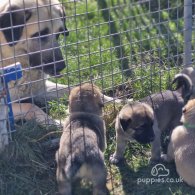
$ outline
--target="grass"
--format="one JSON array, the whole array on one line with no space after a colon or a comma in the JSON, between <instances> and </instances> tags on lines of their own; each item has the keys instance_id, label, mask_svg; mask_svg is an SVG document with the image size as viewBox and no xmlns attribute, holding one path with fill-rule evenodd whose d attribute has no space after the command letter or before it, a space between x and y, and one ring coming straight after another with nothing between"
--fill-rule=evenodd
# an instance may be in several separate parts
<instances>
[{"instance_id":1,"label":"grass","mask_svg":"<svg viewBox=\"0 0 195 195\"><path fill-rule=\"evenodd\" d=\"M60 36L60 42L67 67L64 71L64 77L56 80L56 82L73 86L82 82L91 81L98 85L105 93L114 95L118 89L124 96L132 97L137 100L145 96L168 88L173 77L182 67L183 38L182 34L183 26L183 5L181 0L176 1L170 0L169 4L165 1L138 1L134 0L128 1L122 0L74 1L64 0L63 2L66 8L67 24L70 34L66 39ZM54 129L48 130L35 124L35 121L30 121L17 126L17 130L13 135L13 141L2 155L0 159L0 194L3 195L39 195L53 195L57 190L55 176L55 159L54 161L55 150L43 147L42 143L51 139L61 137L58 131L52 134L47 134ZM125 156L126 161L118 166L111 165L108 160L110 155L114 152L115 144L115 133L113 120L122 106L112 104L104 108L107 128L107 133L108 147L105 153L105 157L108 173L108 187L111 194L170 194L174 195L187 194L193 194L195 190L184 183L168 183L158 182L151 184L137 183L139 179L152 178L151 172L152 166L148 164L150 145L143 146L136 143L129 143ZM53 118L63 119L67 115L66 111L67 107L67 96L57 101L53 101L49 102L50 114ZM91 194L91 187L83 183L82 188L75 186L75 194ZM166 168L170 170L169 178L178 178L174 164L165 164ZM125 84L125 87L119 90L121 84ZM161 2L160 9L158 3Z\"/></svg>"}]
</instances>

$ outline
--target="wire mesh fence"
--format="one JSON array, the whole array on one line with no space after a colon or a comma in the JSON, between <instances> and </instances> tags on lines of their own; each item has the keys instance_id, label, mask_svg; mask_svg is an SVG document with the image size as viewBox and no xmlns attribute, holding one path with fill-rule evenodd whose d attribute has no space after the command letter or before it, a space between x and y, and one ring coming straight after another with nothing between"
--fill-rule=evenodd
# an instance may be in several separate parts
<instances>
[{"instance_id":1,"label":"wire mesh fence","mask_svg":"<svg viewBox=\"0 0 195 195\"><path fill-rule=\"evenodd\" d=\"M174 1L154 0L74 0L3 0L0 6L0 74L1 78L0 93L2 113L0 117L0 149L5 151L0 161L0 194L53 194L57 193L55 154L58 147L64 121L69 115L68 106L70 89L87 82L98 86L104 95L103 100L105 104L103 116L106 124L107 149L104 154L107 171L107 188L111 194L140 194L164 192L179 193L183 187L187 192L192 192L191 188L184 185L178 186L176 182L164 187L162 182L152 185L139 184L138 180L150 174L151 168L148 164L150 145L145 146L134 143L129 143L128 150L125 154L127 161L123 166L117 167L109 163L109 156L113 153L115 146L115 137L114 120L122 105L117 103L119 99L124 100L129 99L138 100L155 92L159 92L168 89L175 74L181 71L186 64L190 66L194 59L194 10L195 4L193 0L188 8L191 12L187 11L188 15L184 18L184 6L186 2L179 0ZM83 181L82 187L74 186L74 194L92 194L92 188ZM178 177L172 165L167 165L168 169L173 170L171 177L176 178ZM7 112L3 111L3 103L12 106ZM184 26L186 17L191 19L191 26ZM18 71L22 71L22 77L18 76ZM184 36L185 31L188 33L186 40ZM10 142L8 147L7 144L8 134ZM18 70L17 62L22 66ZM4 74L7 69L9 74Z\"/></svg>"}]
</instances>

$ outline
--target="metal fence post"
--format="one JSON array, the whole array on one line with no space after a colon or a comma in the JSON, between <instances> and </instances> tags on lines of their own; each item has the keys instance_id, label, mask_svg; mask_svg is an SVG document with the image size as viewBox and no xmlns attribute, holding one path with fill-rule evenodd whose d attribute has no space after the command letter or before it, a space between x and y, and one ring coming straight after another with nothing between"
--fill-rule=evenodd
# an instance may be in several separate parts
<instances>
[{"instance_id":1,"label":"metal fence post","mask_svg":"<svg viewBox=\"0 0 195 195\"><path fill-rule=\"evenodd\" d=\"M190 66L192 61L191 61L192 59L191 46L192 42L191 44L192 38L192 0L184 0L184 66Z\"/></svg>"},{"instance_id":2,"label":"metal fence post","mask_svg":"<svg viewBox=\"0 0 195 195\"><path fill-rule=\"evenodd\" d=\"M5 88L1 75L3 74L0 69L0 131L6 134L7 132L8 134L7 123L7 116L8 118L7 112L8 108L5 100L6 96L5 95ZM7 136L9 135L5 135L3 134L1 138L2 140L0 140L0 145L1 145L3 141L3 136Z\"/></svg>"}]
</instances>

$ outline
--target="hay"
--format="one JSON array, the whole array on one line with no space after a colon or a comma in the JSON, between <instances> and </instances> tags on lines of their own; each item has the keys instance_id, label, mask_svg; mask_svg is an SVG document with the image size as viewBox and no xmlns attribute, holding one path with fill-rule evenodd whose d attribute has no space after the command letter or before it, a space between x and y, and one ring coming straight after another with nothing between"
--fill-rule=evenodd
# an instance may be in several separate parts
<instances>
[{"instance_id":1,"label":"hay","mask_svg":"<svg viewBox=\"0 0 195 195\"><path fill-rule=\"evenodd\" d=\"M21 126L17 126L17 131L13 135L13 140L8 147L1 156L0 163L0 194L5 195L13 195L40 194L55 194L56 190L55 172L55 159L54 161L55 150L49 151L44 148L42 144L46 141L55 137L59 137L59 133L54 134L53 132L52 136L43 136L48 134L48 130L44 129L37 125L35 121L29 121ZM35 141L42 137L45 137L40 141Z\"/></svg>"},{"instance_id":2,"label":"hay","mask_svg":"<svg viewBox=\"0 0 195 195\"><path fill-rule=\"evenodd\" d=\"M115 124L115 120L117 115L124 105L124 103L122 104L109 104L105 105L104 110L104 118L106 126L107 129L114 128Z\"/></svg>"}]
</instances>

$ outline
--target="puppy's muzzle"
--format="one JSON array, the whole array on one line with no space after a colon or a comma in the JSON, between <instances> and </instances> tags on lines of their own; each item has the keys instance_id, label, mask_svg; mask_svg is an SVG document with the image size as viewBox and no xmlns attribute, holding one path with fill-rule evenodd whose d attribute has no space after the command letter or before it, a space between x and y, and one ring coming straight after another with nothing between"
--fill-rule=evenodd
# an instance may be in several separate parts
<instances>
[{"instance_id":1,"label":"puppy's muzzle","mask_svg":"<svg viewBox=\"0 0 195 195\"><path fill-rule=\"evenodd\" d=\"M144 144L150 143L154 141L155 137L155 136L154 132L152 128L148 128L150 129L145 130L147 129L142 129L142 132L144 132L140 134L139 132L138 134L136 130L134 134L133 137L133 138L139 142L139 143ZM140 129L141 131L141 128Z\"/></svg>"}]
</instances>

